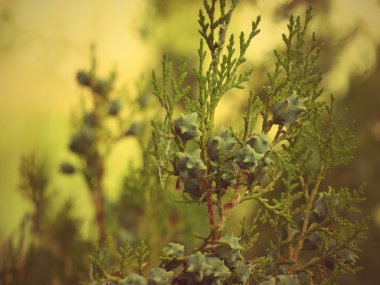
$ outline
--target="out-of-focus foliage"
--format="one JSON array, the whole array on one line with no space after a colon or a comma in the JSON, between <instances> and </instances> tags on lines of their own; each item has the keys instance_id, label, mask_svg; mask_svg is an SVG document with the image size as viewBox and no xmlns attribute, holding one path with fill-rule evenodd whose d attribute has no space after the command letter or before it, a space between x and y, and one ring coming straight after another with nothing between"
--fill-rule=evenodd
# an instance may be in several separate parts
<instances>
[{"instance_id":1,"label":"out-of-focus foliage","mask_svg":"<svg viewBox=\"0 0 380 285\"><path fill-rule=\"evenodd\" d=\"M53 207L54 197L48 190L50 187L50 172L46 161L39 157L34 153L22 157L19 168L20 178L20 191L24 197L31 205L31 209L24 217L16 236L3 243L0 249L0 283L5 285L16 284L76 284L85 278L88 265L86 254L91 248L90 242L82 239L79 230L81 225L80 221L71 215L72 201L67 201L57 209Z\"/></svg>"},{"instance_id":2,"label":"out-of-focus foliage","mask_svg":"<svg viewBox=\"0 0 380 285\"><path fill-rule=\"evenodd\" d=\"M131 249L128 244L139 244L135 254L137 269L143 270L147 263L157 259L160 253L159 249L168 241L181 238L189 246L194 243L189 234L196 225L202 225L197 219L198 213L188 214L188 207L174 203L175 196L164 192L152 164L150 152L152 142L148 125L155 112L146 90L141 89L141 95L134 100L118 97L113 90L113 82L117 73L112 73L108 79L101 79L96 72L96 61L94 53L91 58L91 66L89 70L80 70L76 76L77 83L90 91L83 98L79 113L74 113L72 118L73 132L67 148L76 155L76 160L62 162L59 169L62 174L71 177L78 175L86 182L87 189L92 197L94 206L94 219L98 234L90 240L85 240L80 234L81 222L72 216L72 201L66 201L57 213L52 214L57 202L48 187L50 180L47 164L33 153L22 158L20 167L21 193L33 206L33 210L25 216L18 231L1 245L0 280L6 284L76 284L86 279L90 271L93 276L102 276L97 270L103 266L114 263L114 259L120 263L118 274L126 274L125 266L131 266L128 255ZM121 141L130 138L136 140L141 154L142 166L130 165L123 179L121 194L117 201L108 201L104 195L104 174L113 168L106 168L109 152ZM95 249L91 245L95 240L104 248L108 237L107 247L112 252L120 248L120 252L111 259L106 259L105 249L98 249L98 255L93 260L91 271L88 255ZM47 274L39 269L46 266L50 268Z\"/></svg>"},{"instance_id":3,"label":"out-of-focus foliage","mask_svg":"<svg viewBox=\"0 0 380 285\"><path fill-rule=\"evenodd\" d=\"M345 280L345 284L356 284L360 283L369 284L377 284L378 280L376 272L378 272L379 257L376 253L380 250L379 246L380 228L380 199L378 187L379 183L379 177L376 170L379 166L380 160L380 154L379 150L380 142L379 130L380 106L380 97L378 96L380 69L380 63L378 59L376 70L369 76L363 79L357 78L351 82L351 87L346 97L339 102L336 109L345 114L347 120L355 120L355 131L356 135L355 142L357 146L356 156L351 164L337 169L328 178L328 184L337 185L343 181L352 187L357 187L363 181L367 182L365 194L367 200L360 209L370 217L369 232L367 240L362 245L362 250L359 254L359 263L363 268L355 278ZM346 111L348 110L355 110L354 112Z\"/></svg>"}]
</instances>

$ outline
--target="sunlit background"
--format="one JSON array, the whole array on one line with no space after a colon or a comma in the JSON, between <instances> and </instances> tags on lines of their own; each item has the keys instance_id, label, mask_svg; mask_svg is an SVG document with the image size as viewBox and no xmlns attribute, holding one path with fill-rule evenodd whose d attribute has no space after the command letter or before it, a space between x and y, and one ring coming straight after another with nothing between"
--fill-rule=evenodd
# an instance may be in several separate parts
<instances>
[{"instance_id":1,"label":"sunlit background","mask_svg":"<svg viewBox=\"0 0 380 285\"><path fill-rule=\"evenodd\" d=\"M152 69L157 68L163 51L176 58L186 56L190 62L195 62L198 43L197 26L197 12L202 1L188 0L109 0L64 0L15 0L0 2L0 243L14 231L28 207L17 190L19 157L29 150L36 150L48 158L53 175L54 195L64 198L73 197L75 204L75 214L84 220L83 235L88 236L93 232L91 202L80 178L68 179L58 174L58 166L62 159L70 155L67 149L70 132L70 114L79 105L81 91L74 80L76 71L89 65L91 44L95 44L101 74L107 74L113 67L118 71L117 88L132 97L136 96L137 84L148 82ZM255 40L248 54L249 64L255 68L251 85L257 88L264 80L265 70L273 61L273 49L282 46L281 33L285 32L288 16L292 13L303 13L308 4L313 4L315 17L312 27L325 44L321 62L326 74L323 82L327 96L331 93L338 97L338 110L348 109L348 120L356 120L357 143L359 147L353 165L339 171L336 179L344 184L356 186L360 181L367 181L368 200L365 211L371 218L369 239L363 251L380 251L380 192L377 186L380 182L380 82L379 52L380 36L380 0L327 0L317 1L285 0L242 0L231 25L233 31L248 30L251 22L258 14L262 15L261 33ZM119 177L124 173L127 163L134 160L133 151L135 147L133 140L126 140L115 152L107 163L113 167L112 173L106 173L106 194L109 199L117 199ZM238 104L233 96L224 100L224 106L219 111L219 118L227 117L238 118L241 114L231 113L231 104ZM371 275L380 263L378 255L365 254L366 275Z\"/></svg>"}]
</instances>

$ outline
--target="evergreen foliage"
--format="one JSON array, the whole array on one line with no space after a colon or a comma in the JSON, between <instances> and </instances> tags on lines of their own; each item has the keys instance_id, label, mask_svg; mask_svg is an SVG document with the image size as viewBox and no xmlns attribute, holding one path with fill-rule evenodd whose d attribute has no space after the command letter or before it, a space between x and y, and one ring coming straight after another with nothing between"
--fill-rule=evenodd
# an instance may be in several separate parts
<instances>
[{"instance_id":1,"label":"evergreen foliage","mask_svg":"<svg viewBox=\"0 0 380 285\"><path fill-rule=\"evenodd\" d=\"M77 284L86 277L88 263L87 256L82 254L91 250L91 243L83 239L80 234L81 221L72 216L72 201L68 200L56 210L53 204L53 195L49 189L51 185L49 168L46 160L42 159L35 152L22 156L19 169L20 181L19 190L32 207L24 216L17 232L0 246L0 284L9 285L36 284ZM41 274L42 268L47 269Z\"/></svg>"},{"instance_id":2,"label":"evergreen foliage","mask_svg":"<svg viewBox=\"0 0 380 285\"><path fill-rule=\"evenodd\" d=\"M313 33L310 39L307 29L312 17L311 9L306 10L305 18L290 16L287 33L282 35L284 51L273 51L276 61L273 71L268 72L268 80L261 90L248 92L246 109L242 117L242 130L232 126L220 127L215 123L215 114L222 98L233 94L236 89L245 89L253 70L247 67L245 54L259 33L260 16L255 19L248 34L241 32L238 38L227 30L239 0L204 0L198 17L200 40L198 52L199 65L193 69L197 84L194 98L189 96L191 86L187 86L187 67L184 59L176 69L164 54L161 73L152 72L153 94L161 109L155 113L144 89L136 100L127 101L113 92L116 73L112 71L106 79L98 77L94 55L89 69L77 72L76 80L87 92L81 111L73 120L74 129L68 148L77 158L77 163L63 162L59 168L64 175L80 174L85 182L94 203L98 244L90 257L89 266L86 260L90 244L79 237L80 222L71 217L71 203L67 201L52 220L48 194L49 178L46 165L34 155L24 156L20 165L21 191L34 208L26 215L21 225L18 244L12 238L1 247L0 284L75 284L108 285L122 284L137 285L189 284L256 284L260 285L339 284L341 277L358 271L358 242L366 237L366 221L362 217L357 205L363 202L363 189L334 188L324 184L325 176L334 168L349 163L353 155L351 127L345 128L342 121L333 117L334 97L327 103L321 97L323 91L320 87L322 72L317 68L322 46ZM142 167L130 166L124 181L120 201L110 203L104 197L104 179L107 157L119 141L132 137L136 139L141 150ZM227 225L235 208L254 200L251 218L242 217L240 234L231 232ZM268 239L265 255L252 257L252 249L260 238ZM201 230L201 223L207 223L207 234L195 234L199 241L193 242L194 229ZM30 270L54 264L45 275L34 274ZM261 237L260 228L269 228L272 235ZM91 278L77 274L88 266ZM31 232L30 245L26 246L25 231ZM27 276L41 276L42 280L36 278L31 281ZM38 267L30 265L39 259ZM190 204L192 218L187 212ZM141 113L145 118L137 120Z\"/></svg>"},{"instance_id":3,"label":"evergreen foliage","mask_svg":"<svg viewBox=\"0 0 380 285\"><path fill-rule=\"evenodd\" d=\"M185 64L181 63L175 76L167 55L163 57L161 79L154 71L152 78L154 93L166 114L163 121L153 121L153 150L162 187L167 185L169 176L177 177L177 187L183 190L183 202L203 205L207 210L209 225L209 234L195 251L186 248L184 253L181 244L169 244L161 257L160 271L154 266L145 277L148 284L179 284L336 284L341 276L357 272L357 242L365 237L366 222L355 218L358 203L363 202L362 189L356 190L327 188L322 183L328 172L335 167L349 162L353 153L351 128L347 129L333 119L333 96L330 104L320 99L323 90L319 87L323 76L318 67L318 59L321 53L321 45L314 34L309 41L307 34L307 27L312 18L311 8L307 10L305 18L290 16L287 34L282 35L285 46L285 52L275 51L276 62L274 71L268 73L268 82L258 94L249 92L243 130L216 128L214 117L220 100L235 89L242 89L252 73L251 69L241 69L246 60L245 54L252 41L259 32L260 17L253 21L249 36L241 32L237 45L234 34L228 34L228 26L238 1L204 0L204 8L199 11L199 20L201 40L198 51L199 65L194 71L199 89L196 98L185 97L190 88L184 84L186 76ZM256 200L260 209L256 217L251 223L243 222L240 238L224 230L234 208L247 200ZM258 224L269 225L276 234L268 246L266 256L246 260L244 255L260 237L256 229ZM177 105L184 100L186 104L185 111L175 118L174 113ZM95 283L103 284L106 279L99 278Z\"/></svg>"}]
</instances>

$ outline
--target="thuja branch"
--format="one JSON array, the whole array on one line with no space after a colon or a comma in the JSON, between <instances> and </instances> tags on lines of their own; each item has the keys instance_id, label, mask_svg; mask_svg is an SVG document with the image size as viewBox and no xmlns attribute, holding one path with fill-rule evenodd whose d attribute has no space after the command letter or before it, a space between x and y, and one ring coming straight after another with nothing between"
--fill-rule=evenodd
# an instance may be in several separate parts
<instances>
[{"instance_id":1,"label":"thuja branch","mask_svg":"<svg viewBox=\"0 0 380 285\"><path fill-rule=\"evenodd\" d=\"M335 190L324 191L321 186L327 171L335 166L348 161L352 149L344 143L350 138L349 132L342 132L342 126L332 122L332 108L326 108L329 114L328 129L325 128L323 113L327 105L318 97L323 93L319 87L322 77L316 61L320 55L320 45L315 36L308 38L307 27L311 19L311 9L307 10L305 20L301 22L301 17L290 16L287 34L282 35L285 46L285 52L275 51L276 64L273 72L268 74L268 83L258 93L250 92L242 131L238 132L233 127L216 129L214 119L216 109L221 99L230 91L243 88L253 70L240 71L246 61L245 54L259 30L260 16L253 22L248 38L242 32L236 44L234 35L227 31L238 1L205 0L199 14L199 20L201 40L198 51L199 65L194 70L198 86L196 98L186 97L189 88L184 85L186 74L185 67L181 64L176 77L167 56L163 57L161 77L154 72L152 78L154 93L165 112L164 118L153 122L153 151L162 185L165 188L167 176L175 176L175 189L182 190L185 203L193 203L205 207L209 226L209 234L193 254L185 257L183 245L170 243L163 249L161 266L151 269L148 280L162 280L163 284L248 284L252 279L258 284L321 284L335 280L342 274L355 269L356 254L355 241L361 238L364 226L360 223L348 223L348 218L343 218L352 208L347 205L361 201L345 193L338 198ZM242 239L227 233L226 225L235 207L247 200L255 200L262 211L253 221L253 225L242 224ZM258 237L253 232L259 222L268 226L277 233L275 239L271 240L265 256L246 261L242 254ZM175 118L176 107L181 100L185 101L185 111ZM341 201L344 206L335 213L328 206L336 201ZM310 260L305 259L303 253L308 250L318 250ZM144 276L129 275L128 282L135 278L147 281ZM307 272L306 282L301 281L299 272ZM319 159L318 169L313 169L310 162ZM276 134L271 138L272 128ZM354 239L343 239L348 235ZM322 135L327 129L327 137Z\"/></svg>"},{"instance_id":2,"label":"thuja branch","mask_svg":"<svg viewBox=\"0 0 380 285\"><path fill-rule=\"evenodd\" d=\"M308 228L310 221L310 216L312 208L317 196L320 184L324 178L325 172L324 162L321 162L320 166L318 170L318 174L316 180L316 181L310 193L306 197L305 217L303 222L302 225L301 233L296 246L291 257L292 260L297 260L302 249L305 239L305 235L308 229Z\"/></svg>"},{"instance_id":3,"label":"thuja branch","mask_svg":"<svg viewBox=\"0 0 380 285\"><path fill-rule=\"evenodd\" d=\"M81 173L87 185L87 187L92 197L95 211L95 218L97 226L99 243L104 244L106 236L105 214L104 203L105 205L104 188L105 162L111 150L116 143L132 132L126 125L131 124L121 116L121 99L116 97L112 96L113 87L116 76L116 72L111 72L106 79L98 78L96 67L96 59L93 51L90 70L82 70L77 73L77 81L80 86L84 87L88 93L84 101L87 102L74 122L74 133L69 144L69 148L77 157L80 162L80 166L70 162L64 162L61 166L61 171L66 174ZM119 128L117 133L109 131L107 120L115 120L118 124Z\"/></svg>"}]
</instances>

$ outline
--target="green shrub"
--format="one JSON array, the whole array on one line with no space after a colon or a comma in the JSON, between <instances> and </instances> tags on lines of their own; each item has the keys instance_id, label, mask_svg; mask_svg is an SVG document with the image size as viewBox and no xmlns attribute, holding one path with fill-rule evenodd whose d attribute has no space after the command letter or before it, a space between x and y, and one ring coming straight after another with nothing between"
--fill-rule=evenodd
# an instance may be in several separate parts
<instances>
[{"instance_id":1,"label":"green shrub","mask_svg":"<svg viewBox=\"0 0 380 285\"><path fill-rule=\"evenodd\" d=\"M228 27L238 1L204 1L204 6L199 13L199 20L201 40L198 52L199 64L194 70L198 88L196 98L187 97L190 87L185 85L187 73L184 61L176 71L165 54L162 63L162 76L153 73L152 82L155 96L166 113L163 121L153 120L153 151L161 184L171 186L169 177L174 176L177 180L177 187L183 191L183 202L206 207L209 233L196 249L185 248L180 244L168 244L163 250L158 268L150 264L143 271L141 266L130 266L130 270L140 269L139 281L133 281L136 275L127 275L127 284L335 284L340 277L357 271L357 242L365 237L366 222L358 218L356 204L363 201L362 190L335 189L322 184L326 175L334 167L349 163L353 152L351 129L344 128L341 122L333 119L333 96L329 104L320 98L323 90L319 87L323 76L318 69L317 61L321 53L321 45L314 34L309 41L306 28L312 18L311 9L307 10L305 18L290 16L287 34L282 35L286 48L284 52L274 51L276 62L273 71L268 73L268 81L258 93L249 92L247 107L243 117L244 129L215 127L214 116L220 100L235 89L242 89L252 73L252 69L243 69L246 60L245 53L259 31L260 16L253 23L248 37L242 31L236 44L234 34L228 34ZM243 221L240 236L234 236L226 227L233 209L248 200L256 201L256 216L251 222ZM266 255L252 258L246 257L256 240L260 239L258 228L268 226L274 234L267 245ZM101 274L93 278L92 283L101 284L109 280L117 284L124 281L99 266ZM177 107L185 101L185 109L178 117L174 115ZM133 260L139 257L138 250L131 255Z\"/></svg>"},{"instance_id":2,"label":"green shrub","mask_svg":"<svg viewBox=\"0 0 380 285\"><path fill-rule=\"evenodd\" d=\"M220 127L215 123L215 114L222 98L246 86L254 70L247 68L245 54L259 32L260 16L253 21L249 35L241 33L237 41L227 30L239 0L206 0L199 13L200 41L198 52L199 64L193 70L197 85L187 86L187 67L183 60L176 69L165 54L162 59L162 74L152 73L153 98L162 108L158 110L143 87L136 100L126 99L114 92L115 71L106 78L98 76L94 54L89 70L79 70L76 77L78 84L86 90L86 102L73 122L74 129L67 147L77 159L73 162L63 162L59 168L64 175L80 175L84 180L94 204L98 243L95 250L90 250L89 242L79 236L80 222L71 216L71 203L67 201L53 218L50 204L52 197L48 195L49 175L46 165L34 155L23 156L20 167L21 191L33 206L21 225L18 245L12 238L1 247L0 284L67 284L143 284L257 284L262 285L337 284L342 276L355 273L359 268L357 264L358 242L365 237L367 223L356 206L363 201L363 187L353 190L346 188L336 189L324 183L326 175L335 167L349 163L353 152L351 128L344 128L342 121L333 119L334 97L328 102L322 98L322 74L318 66L322 46L314 34L309 38L307 28L312 18L311 9L306 10L305 18L290 16L287 34L283 34L284 51L274 51L275 63L266 83L260 90L247 92L247 101L240 128L235 125ZM122 192L118 202L107 201L104 194L104 178L109 154L119 142L128 138L135 138L141 151L142 167L130 166L124 179ZM230 227L233 210L246 204L246 217L241 217L240 233ZM26 238L28 230L32 241L27 245ZM48 268L43 274L35 269ZM90 272L90 280L86 279L87 268ZM92 252L89 262L86 256Z\"/></svg>"}]
</instances>

